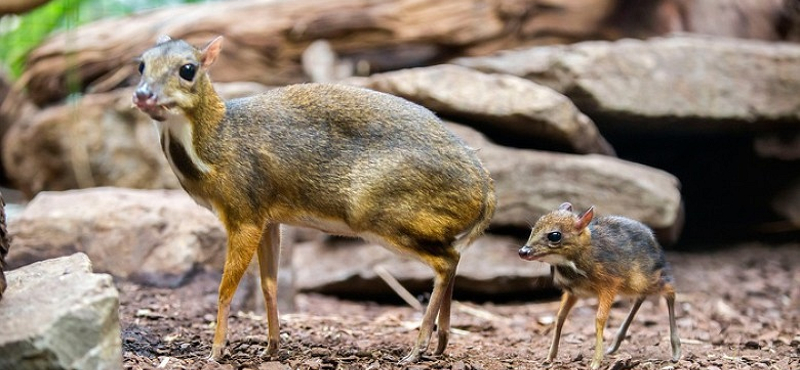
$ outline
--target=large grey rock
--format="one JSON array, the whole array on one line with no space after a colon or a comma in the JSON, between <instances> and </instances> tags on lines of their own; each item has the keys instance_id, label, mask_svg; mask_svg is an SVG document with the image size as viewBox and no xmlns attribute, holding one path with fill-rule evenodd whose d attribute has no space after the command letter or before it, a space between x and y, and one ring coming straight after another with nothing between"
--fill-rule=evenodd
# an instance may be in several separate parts
<instances>
[{"instance_id":1,"label":"large grey rock","mask_svg":"<svg viewBox=\"0 0 800 370\"><path fill-rule=\"evenodd\" d=\"M91 263L85 254L80 253L70 256L40 262L7 272L9 285L5 298L0 303L0 369L29 370L49 369L58 370L116 370L122 368L120 329L118 313L119 307L118 293L110 275L92 273Z\"/></svg>"},{"instance_id":2,"label":"large grey rock","mask_svg":"<svg viewBox=\"0 0 800 370\"><path fill-rule=\"evenodd\" d=\"M3 139L0 152L6 173L16 188L22 191L30 198L40 191L63 190L101 186L112 186L147 189L180 188L177 179L167 163L160 146L158 136L150 118L134 109L131 102L132 89L120 89L106 94L89 94L72 103L50 107L26 116L11 126ZM222 95L228 98L254 94L267 90L265 86L253 83L233 83L215 85ZM169 120L183 120L182 116L172 115Z\"/></svg>"},{"instance_id":3,"label":"large grey rock","mask_svg":"<svg viewBox=\"0 0 800 370\"><path fill-rule=\"evenodd\" d=\"M646 128L663 127L687 129L708 129L711 123L729 128L758 126L765 122L800 122L800 98L796 93L800 88L800 45L747 40L706 37L675 37L653 39L645 41L628 39L615 42L584 42L570 45L541 47L503 52L492 56L456 59L454 63L489 72L513 74L549 86L571 98L580 109L595 120L609 125L620 124Z\"/></svg>"},{"instance_id":4,"label":"large grey rock","mask_svg":"<svg viewBox=\"0 0 800 370\"><path fill-rule=\"evenodd\" d=\"M391 289L378 275L375 268L383 268L412 293L429 292L433 275L432 270L420 262L404 256L400 256L381 246L354 240L333 243L311 242L302 243L295 246L293 265L297 273L297 290L349 296L376 296L393 294ZM532 263L519 259L517 250L523 241L508 237L484 235L463 252L457 273L456 294L492 296L533 293L538 289L550 286L550 271L548 265L537 262Z\"/></svg>"},{"instance_id":5,"label":"large grey rock","mask_svg":"<svg viewBox=\"0 0 800 370\"><path fill-rule=\"evenodd\" d=\"M440 65L430 67L410 69L379 74L360 80L349 80L363 86L402 97L424 106L449 119L471 122L484 128L526 141L532 146L544 142L561 145L579 153L597 153L614 155L614 149L600 134L593 122L576 108L569 99L552 89L515 76L500 74L489 74L454 65Z\"/></svg>"},{"instance_id":6,"label":"large grey rock","mask_svg":"<svg viewBox=\"0 0 800 370\"><path fill-rule=\"evenodd\" d=\"M662 242L670 243L676 240L683 226L683 211L679 181L673 176L663 171L617 158L600 155L578 155L508 148L493 144L475 130L459 125L448 125L450 129L474 148L495 181L497 206L492 225L528 228L542 215L556 208L564 201L570 201L578 208L586 208L595 204L597 214L620 215L641 221L654 229Z\"/></svg>"},{"instance_id":7,"label":"large grey rock","mask_svg":"<svg viewBox=\"0 0 800 370\"><path fill-rule=\"evenodd\" d=\"M9 228L14 238L14 247L10 252L8 262L14 267L44 259L71 254L77 251L83 252L90 256L96 269L118 277L159 286L178 286L197 269L206 266L221 268L224 255L225 233L215 216L209 211L199 206L182 190L139 190L115 188L93 188L60 192L43 192L31 201L21 215L11 221Z\"/></svg>"}]
</instances>

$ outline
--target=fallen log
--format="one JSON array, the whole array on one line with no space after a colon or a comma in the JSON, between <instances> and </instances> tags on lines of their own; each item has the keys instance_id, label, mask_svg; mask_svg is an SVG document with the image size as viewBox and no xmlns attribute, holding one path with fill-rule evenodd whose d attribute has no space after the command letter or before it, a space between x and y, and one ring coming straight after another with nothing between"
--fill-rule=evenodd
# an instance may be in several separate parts
<instances>
[{"instance_id":1,"label":"fallen log","mask_svg":"<svg viewBox=\"0 0 800 370\"><path fill-rule=\"evenodd\" d=\"M561 43L599 37L603 23L619 0L549 1L507 0L459 0L437 1L405 0L333 0L324 2L311 0L282 1L246 0L167 7L136 14L125 18L102 20L53 36L30 54L22 80L27 86L31 99L40 106L59 101L71 92L101 92L132 84L137 74L133 59L163 34L201 44L220 34L226 37L221 60L213 69L214 81L253 81L268 85L279 85L307 81L301 65L301 54L314 40L327 39L339 56L354 61L359 71L368 73L433 64L457 56L481 55L503 49L524 45Z\"/></svg>"}]
</instances>

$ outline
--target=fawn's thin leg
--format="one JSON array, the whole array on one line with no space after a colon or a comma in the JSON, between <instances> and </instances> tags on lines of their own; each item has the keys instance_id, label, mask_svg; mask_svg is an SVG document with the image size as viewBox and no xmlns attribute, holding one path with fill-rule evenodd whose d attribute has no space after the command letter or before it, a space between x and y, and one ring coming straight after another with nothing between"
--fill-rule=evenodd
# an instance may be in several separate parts
<instances>
[{"instance_id":1,"label":"fawn's thin leg","mask_svg":"<svg viewBox=\"0 0 800 370\"><path fill-rule=\"evenodd\" d=\"M577 301L577 296L565 291L562 297L560 307L557 316L555 329L550 349L547 357L547 361L551 361L555 359L557 355L562 328L566 318Z\"/></svg>"},{"instance_id":2,"label":"fawn's thin leg","mask_svg":"<svg viewBox=\"0 0 800 370\"><path fill-rule=\"evenodd\" d=\"M672 362L676 362L680 359L681 355L681 344L677 329L674 306L675 300L675 294L674 290L670 289L664 294L669 313L670 329L670 336L672 351Z\"/></svg>"},{"instance_id":3,"label":"fawn's thin leg","mask_svg":"<svg viewBox=\"0 0 800 370\"><path fill-rule=\"evenodd\" d=\"M400 362L402 364L415 362L428 348L433 331L434 322L443 304L447 291L455 272L457 266L458 258L454 259L447 257L429 257L428 264L434 267L435 276L434 279L434 286L428 306L422 320L418 337L412 349Z\"/></svg>"},{"instance_id":4,"label":"fawn's thin leg","mask_svg":"<svg viewBox=\"0 0 800 370\"><path fill-rule=\"evenodd\" d=\"M452 298L455 282L455 270L452 277L450 276L448 287L444 295L443 302L439 311L438 318L438 326L437 330L438 338L438 343L435 355L441 355L445 350L449 340Z\"/></svg>"},{"instance_id":5,"label":"fawn's thin leg","mask_svg":"<svg viewBox=\"0 0 800 370\"><path fill-rule=\"evenodd\" d=\"M235 228L229 228L226 256L222 277L219 288L217 323L213 340L211 353L207 359L211 360L219 360L222 356L226 338L231 301L238 285L250 262L261 238L261 228L251 225L242 225Z\"/></svg>"},{"instance_id":6,"label":"fawn's thin leg","mask_svg":"<svg viewBox=\"0 0 800 370\"><path fill-rule=\"evenodd\" d=\"M261 281L261 287L265 302L268 324L268 338L267 355L272 356L276 354L279 346L280 327L277 298L277 285L278 265L280 257L280 233L279 224L275 223L266 225L257 252L260 271Z\"/></svg>"},{"instance_id":7,"label":"fawn's thin leg","mask_svg":"<svg viewBox=\"0 0 800 370\"><path fill-rule=\"evenodd\" d=\"M596 338L595 351L591 367L593 370L599 368L602 362L604 356L603 349L603 334L614 298L616 294L614 290L609 290L607 291L602 291L598 296L598 309L596 317Z\"/></svg>"},{"instance_id":8,"label":"fawn's thin leg","mask_svg":"<svg viewBox=\"0 0 800 370\"><path fill-rule=\"evenodd\" d=\"M646 297L637 297L634 302L628 315L626 319L622 325L619 329L609 349L605 352L607 355L613 353L617 351L621 343L624 339L627 331L635 315L638 311L641 305L644 301Z\"/></svg>"}]
</instances>

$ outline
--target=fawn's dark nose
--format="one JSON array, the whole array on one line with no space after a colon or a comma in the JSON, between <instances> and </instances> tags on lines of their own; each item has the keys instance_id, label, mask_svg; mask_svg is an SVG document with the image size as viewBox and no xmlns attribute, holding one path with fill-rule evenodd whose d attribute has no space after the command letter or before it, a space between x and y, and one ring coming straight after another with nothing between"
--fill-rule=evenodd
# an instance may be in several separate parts
<instances>
[{"instance_id":1,"label":"fawn's dark nose","mask_svg":"<svg viewBox=\"0 0 800 370\"><path fill-rule=\"evenodd\" d=\"M532 253L532 249L528 246L523 246L519 249L518 253L521 258L525 259L531 255Z\"/></svg>"}]
</instances>

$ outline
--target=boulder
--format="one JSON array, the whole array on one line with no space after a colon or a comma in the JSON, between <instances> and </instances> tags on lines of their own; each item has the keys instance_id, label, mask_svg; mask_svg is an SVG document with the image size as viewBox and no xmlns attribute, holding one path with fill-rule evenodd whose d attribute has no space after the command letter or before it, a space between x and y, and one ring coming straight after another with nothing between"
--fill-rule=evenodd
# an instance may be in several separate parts
<instances>
[{"instance_id":1,"label":"boulder","mask_svg":"<svg viewBox=\"0 0 800 370\"><path fill-rule=\"evenodd\" d=\"M221 269L224 258L225 233L220 223L211 212L199 206L182 190L139 190L115 188L93 188L60 192L43 192L31 201L19 217L10 221L9 228L14 238L14 247L10 252L7 263L14 267L49 258L83 252L89 255L98 271L107 272L117 277L158 286L174 287L183 283L195 270L206 266Z\"/></svg>"},{"instance_id":2,"label":"boulder","mask_svg":"<svg viewBox=\"0 0 800 370\"><path fill-rule=\"evenodd\" d=\"M449 128L474 148L495 181L495 188L498 202L492 226L528 228L542 215L556 208L564 201L570 201L579 209L595 205L597 214L610 215L620 215L638 220L653 228L662 242L671 243L677 240L683 225L683 210L679 182L677 178L664 171L612 157L600 155L580 155L517 149L499 146L488 141L483 135L468 127L450 124Z\"/></svg>"},{"instance_id":3,"label":"boulder","mask_svg":"<svg viewBox=\"0 0 800 370\"><path fill-rule=\"evenodd\" d=\"M439 115L462 122L470 122L487 132L492 132L507 137L511 137L526 147L547 147L560 146L577 153L594 153L614 155L614 150L600 134L594 123L574 106L568 98L549 88L515 76L500 74L488 74L455 65L439 65L379 74L353 82L362 86L399 96L415 102L434 111Z\"/></svg>"},{"instance_id":4,"label":"boulder","mask_svg":"<svg viewBox=\"0 0 800 370\"><path fill-rule=\"evenodd\" d=\"M174 189L180 187L161 150L158 135L149 117L133 108L131 101L132 89L120 89L109 93L85 95L75 102L43 109L12 125L5 137L0 152L7 175L18 189L31 199L39 191L109 186L150 189ZM221 95L230 98L253 94L264 91L269 87L253 83L232 83L215 85ZM181 120L183 116L173 115L168 119Z\"/></svg>"},{"instance_id":5,"label":"boulder","mask_svg":"<svg viewBox=\"0 0 800 370\"><path fill-rule=\"evenodd\" d=\"M777 40L781 39L778 26L783 4L790 5L795 0L706 0L702 1L678 0L682 8L682 31L727 37L750 38L765 40Z\"/></svg>"},{"instance_id":6,"label":"boulder","mask_svg":"<svg viewBox=\"0 0 800 370\"><path fill-rule=\"evenodd\" d=\"M385 297L394 295L393 291L380 277L376 269L383 268L413 294L423 294L429 291L434 274L432 270L419 261L396 254L381 246L352 239L345 239L332 242L306 242L295 246L293 265L296 272L297 289L301 291L331 294L348 297ZM509 297L521 294L535 294L544 287L551 287L549 266L543 263L524 261L518 257L518 248L524 242L511 237L485 235L464 251L458 268L455 294L473 297Z\"/></svg>"},{"instance_id":7,"label":"boulder","mask_svg":"<svg viewBox=\"0 0 800 370\"><path fill-rule=\"evenodd\" d=\"M716 127L729 129L772 127L767 123L792 123L796 126L800 119L800 100L795 92L800 90L800 45L793 44L696 36L657 38L644 41L627 39L614 42L598 41L501 52L492 56L455 59L453 63L488 72L510 74L523 77L550 87L566 95L585 113L602 127L649 130L654 129L705 130Z\"/></svg>"},{"instance_id":8,"label":"boulder","mask_svg":"<svg viewBox=\"0 0 800 370\"><path fill-rule=\"evenodd\" d=\"M20 370L49 369L79 370L122 369L122 362L118 294L110 275L92 273L91 263L85 254L78 253L73 255L40 262L7 272L9 286L4 298L0 303L0 368Z\"/></svg>"}]
</instances>

